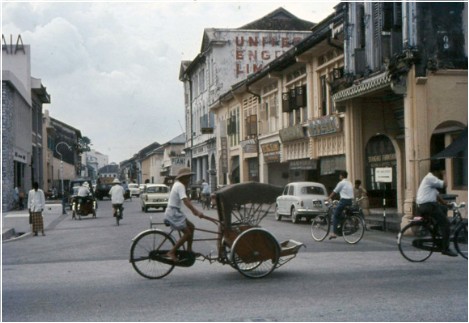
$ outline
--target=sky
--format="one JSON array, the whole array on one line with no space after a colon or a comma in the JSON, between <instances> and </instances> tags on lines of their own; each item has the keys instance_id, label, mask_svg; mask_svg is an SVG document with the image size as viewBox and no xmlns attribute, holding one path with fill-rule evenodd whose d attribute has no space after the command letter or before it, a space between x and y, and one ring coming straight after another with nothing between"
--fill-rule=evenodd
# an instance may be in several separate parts
<instances>
[{"instance_id":1,"label":"sky","mask_svg":"<svg viewBox=\"0 0 469 323\"><path fill-rule=\"evenodd\" d=\"M109 161L118 163L130 158L140 150L154 142L163 144L176 137L185 131L183 83L179 81L180 61L194 59L200 51L204 28L237 28L263 17L281 6L299 18L318 23L332 13L338 1L135 1L2 1L2 33L8 40L12 34L14 39L20 34L24 45L31 45L31 77L40 78L51 97L51 103L42 107L49 110L50 116L74 127L91 140L91 148L109 156Z\"/></svg>"}]
</instances>

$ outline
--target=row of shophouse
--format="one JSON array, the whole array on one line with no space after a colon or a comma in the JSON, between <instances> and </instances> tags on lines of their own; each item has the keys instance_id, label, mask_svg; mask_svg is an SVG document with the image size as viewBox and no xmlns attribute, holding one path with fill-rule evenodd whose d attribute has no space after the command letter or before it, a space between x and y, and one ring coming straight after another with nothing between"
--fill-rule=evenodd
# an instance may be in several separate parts
<instances>
[{"instance_id":1,"label":"row of shophouse","mask_svg":"<svg viewBox=\"0 0 469 323\"><path fill-rule=\"evenodd\" d=\"M120 177L128 183L151 183L171 185L179 169L185 166L185 133L183 133L163 144L155 142L143 148L131 158L120 163Z\"/></svg>"},{"instance_id":2,"label":"row of shophouse","mask_svg":"<svg viewBox=\"0 0 469 323\"><path fill-rule=\"evenodd\" d=\"M467 49L467 3L443 2L342 2L335 7L335 12L320 22L309 27L281 8L255 22L237 29L205 29L200 53L193 61L181 63L180 79L184 84L186 119L186 166L190 166L196 174L195 181L208 177L212 187L242 182L257 181L279 185L294 181L309 180L323 182L330 191L338 181L337 170L347 170L352 181L360 179L369 193L371 207L381 207L384 195L388 205L402 215L412 216L418 184L429 170L431 158L456 141L463 144L447 158L436 159L446 170L448 184L447 193L456 195L458 200L467 202L467 122L468 118ZM377 178L377 169L387 171L389 181Z\"/></svg>"}]
</instances>

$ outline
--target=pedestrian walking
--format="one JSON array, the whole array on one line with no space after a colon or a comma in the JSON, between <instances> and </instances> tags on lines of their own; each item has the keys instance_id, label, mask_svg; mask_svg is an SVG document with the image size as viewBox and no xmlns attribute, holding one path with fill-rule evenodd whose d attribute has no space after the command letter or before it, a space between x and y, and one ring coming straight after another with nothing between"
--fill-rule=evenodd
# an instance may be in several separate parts
<instances>
[{"instance_id":1,"label":"pedestrian walking","mask_svg":"<svg viewBox=\"0 0 469 323\"><path fill-rule=\"evenodd\" d=\"M43 219L42 213L45 207L45 196L43 190L39 189L39 185L38 182L33 182L33 189L30 190L28 194L28 206L30 217L30 222L32 225L32 232L34 232L34 235L37 236L39 231L41 231L43 236L45 236L44 228Z\"/></svg>"}]
</instances>

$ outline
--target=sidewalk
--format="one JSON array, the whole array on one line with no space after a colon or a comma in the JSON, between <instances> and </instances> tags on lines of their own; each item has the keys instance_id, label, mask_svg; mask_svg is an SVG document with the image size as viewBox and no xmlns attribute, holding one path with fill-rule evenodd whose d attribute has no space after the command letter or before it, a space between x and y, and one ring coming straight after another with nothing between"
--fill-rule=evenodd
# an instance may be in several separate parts
<instances>
[{"instance_id":1,"label":"sidewalk","mask_svg":"<svg viewBox=\"0 0 469 323\"><path fill-rule=\"evenodd\" d=\"M31 235L31 226L29 223L29 213L27 209L22 210L14 210L2 213L2 243L25 237ZM44 228L47 234L48 228L55 226L62 218L68 215L62 215L62 204L52 200L51 203L47 203L44 212L43 210Z\"/></svg>"}]
</instances>

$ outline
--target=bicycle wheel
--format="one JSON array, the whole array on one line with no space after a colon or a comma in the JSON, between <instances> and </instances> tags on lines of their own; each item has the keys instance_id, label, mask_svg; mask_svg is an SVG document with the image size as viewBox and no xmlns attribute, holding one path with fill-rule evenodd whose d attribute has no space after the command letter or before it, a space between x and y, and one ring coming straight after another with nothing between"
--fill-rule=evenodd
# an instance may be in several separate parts
<instances>
[{"instance_id":1,"label":"bicycle wheel","mask_svg":"<svg viewBox=\"0 0 469 323\"><path fill-rule=\"evenodd\" d=\"M324 214L320 214L313 218L311 226L311 232L312 238L316 241L323 241L329 233L330 229L330 219L328 215Z\"/></svg>"},{"instance_id":2,"label":"bicycle wheel","mask_svg":"<svg viewBox=\"0 0 469 323\"><path fill-rule=\"evenodd\" d=\"M174 266L171 262L165 261L164 255L175 245L173 238L169 235L158 230L149 230L139 235L134 241L131 246L130 261L134 269L142 276L149 279L157 279L165 277L167 275L173 270Z\"/></svg>"},{"instance_id":3,"label":"bicycle wheel","mask_svg":"<svg viewBox=\"0 0 469 323\"><path fill-rule=\"evenodd\" d=\"M353 214L348 216L343 220L342 225L342 234L345 241L350 244L355 244L359 242L362 238L364 234L365 230L365 226L363 221L361 217L357 215Z\"/></svg>"},{"instance_id":4,"label":"bicycle wheel","mask_svg":"<svg viewBox=\"0 0 469 323\"><path fill-rule=\"evenodd\" d=\"M429 258L435 249L435 244L434 236L430 227L426 223L420 222L411 222L400 231L398 235L398 247L400 252L403 257L412 262L422 262Z\"/></svg>"},{"instance_id":5,"label":"bicycle wheel","mask_svg":"<svg viewBox=\"0 0 469 323\"><path fill-rule=\"evenodd\" d=\"M461 223L457 228L454 235L454 245L456 250L460 255L466 259L468 259L468 231L467 227L468 227L467 223Z\"/></svg>"},{"instance_id":6,"label":"bicycle wheel","mask_svg":"<svg viewBox=\"0 0 469 323\"><path fill-rule=\"evenodd\" d=\"M241 233L234 242L231 251L231 260L237 270L243 275L250 278L258 278L265 277L273 271L279 262L280 248L278 242L270 233L263 229L259 228L252 228Z\"/></svg>"}]
</instances>

